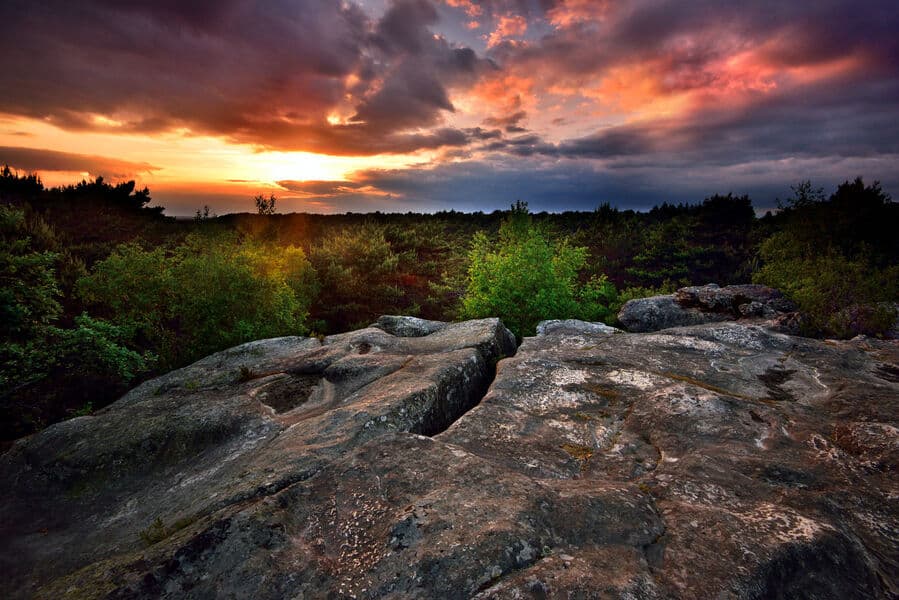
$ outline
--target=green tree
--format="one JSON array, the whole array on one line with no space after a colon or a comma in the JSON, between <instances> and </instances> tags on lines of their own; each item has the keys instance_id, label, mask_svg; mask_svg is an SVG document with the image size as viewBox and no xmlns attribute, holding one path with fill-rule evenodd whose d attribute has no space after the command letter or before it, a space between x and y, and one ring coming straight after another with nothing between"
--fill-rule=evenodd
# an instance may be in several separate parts
<instances>
[{"instance_id":1,"label":"green tree","mask_svg":"<svg viewBox=\"0 0 899 600\"><path fill-rule=\"evenodd\" d=\"M127 349L123 344L126 332L114 326L84 315L75 318L73 326L64 328L57 325L63 310L58 300L61 294L56 269L59 254L45 248L54 243L55 233L38 217L27 218L24 211L0 206L0 436L5 439L21 436L56 420L89 401L99 404L107 402L148 367L153 357Z\"/></svg>"},{"instance_id":2,"label":"green tree","mask_svg":"<svg viewBox=\"0 0 899 600\"><path fill-rule=\"evenodd\" d=\"M24 211L0 206L0 337L7 342L19 342L33 338L39 330L57 319L62 311L58 300L60 292L55 273L55 266L58 254L46 249L46 245L32 235L32 227L27 223Z\"/></svg>"},{"instance_id":3,"label":"green tree","mask_svg":"<svg viewBox=\"0 0 899 600\"><path fill-rule=\"evenodd\" d=\"M164 367L176 367L215 351L254 339L304 333L306 320L314 291L314 273L302 249L291 246L282 248L251 243L238 244L232 236L220 238L191 235L181 244L169 252L162 248L146 249L135 243L119 246L108 258L96 264L90 275L81 279L78 286L79 295L114 323L133 332L134 345L158 353Z\"/></svg>"},{"instance_id":4,"label":"green tree","mask_svg":"<svg viewBox=\"0 0 899 600\"><path fill-rule=\"evenodd\" d=\"M899 205L893 204L877 183L868 186L860 179L845 182L825 201L822 192L805 182L793 188L794 194L777 217L777 230L762 243L759 250L761 266L753 275L753 281L778 288L795 301L806 316L806 333L849 337L859 333L876 334L884 332L893 324L896 314L893 303L899 300L899 243L895 234L895 224L899 219Z\"/></svg>"},{"instance_id":5,"label":"green tree","mask_svg":"<svg viewBox=\"0 0 899 600\"><path fill-rule=\"evenodd\" d=\"M403 304L403 291L398 284L401 255L395 252L385 236L385 227L367 221L356 227L343 229L324 238L310 250L310 259L318 277L320 292L313 310L313 318L318 320L317 328L338 331L365 326L382 314L401 312L407 314L414 312L416 308Z\"/></svg>"},{"instance_id":6,"label":"green tree","mask_svg":"<svg viewBox=\"0 0 899 600\"><path fill-rule=\"evenodd\" d=\"M578 279L579 271L586 266L587 248L571 246L567 240L556 243L551 242L545 233L534 225L525 203L516 203L500 227L498 243L492 243L482 231L475 234L469 256L470 261L468 287L462 303L462 316L466 318L497 316L519 337L533 334L537 323L542 320L556 318L579 318L587 320L609 320L613 317L607 306L614 301L615 287L604 277L596 277L582 285Z\"/></svg>"}]
</instances>

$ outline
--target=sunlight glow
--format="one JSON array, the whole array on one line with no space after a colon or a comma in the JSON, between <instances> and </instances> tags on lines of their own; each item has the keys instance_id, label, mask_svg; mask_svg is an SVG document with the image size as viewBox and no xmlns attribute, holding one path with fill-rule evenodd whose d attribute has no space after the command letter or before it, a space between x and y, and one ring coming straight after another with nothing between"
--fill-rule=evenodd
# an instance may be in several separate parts
<instances>
[{"instance_id":1,"label":"sunlight glow","mask_svg":"<svg viewBox=\"0 0 899 600\"><path fill-rule=\"evenodd\" d=\"M351 181L353 173L373 168L390 169L425 163L433 159L433 151L406 155L385 155L364 157L336 156L303 152L266 151L246 144L235 144L223 139L207 136L195 136L183 130L151 135L104 132L67 131L40 120L0 116L0 146L35 148L80 155L108 157L139 164L126 177L151 188L151 192L193 190L225 193L239 187L241 193L257 188L279 190L278 181ZM38 171L46 185L68 185L79 179L102 175L109 179L122 179L106 172L67 171ZM108 126L116 122L97 114L93 120Z\"/></svg>"}]
</instances>

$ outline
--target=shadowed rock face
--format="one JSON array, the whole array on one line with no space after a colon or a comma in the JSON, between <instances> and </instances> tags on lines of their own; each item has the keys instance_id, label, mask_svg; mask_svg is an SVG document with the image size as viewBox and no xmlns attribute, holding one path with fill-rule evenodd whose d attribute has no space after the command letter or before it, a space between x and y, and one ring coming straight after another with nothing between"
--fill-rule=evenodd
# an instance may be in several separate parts
<instances>
[{"instance_id":1,"label":"shadowed rock face","mask_svg":"<svg viewBox=\"0 0 899 600\"><path fill-rule=\"evenodd\" d=\"M895 475L899 457L899 343L858 338L848 342L825 342L788 336L743 323L714 323L647 334L614 333L574 321L540 328L545 334L525 340L515 356L499 361L495 381L477 406L495 360L514 351L509 334L494 319L443 326L388 320L385 327L419 337L400 338L375 328L318 341L293 338L247 344L143 385L97 416L64 422L20 443L0 459L0 480L7 491L1 503L5 597L215 598L417 597L422 598L890 598L899 591L899 484Z\"/></svg>"}]
</instances>

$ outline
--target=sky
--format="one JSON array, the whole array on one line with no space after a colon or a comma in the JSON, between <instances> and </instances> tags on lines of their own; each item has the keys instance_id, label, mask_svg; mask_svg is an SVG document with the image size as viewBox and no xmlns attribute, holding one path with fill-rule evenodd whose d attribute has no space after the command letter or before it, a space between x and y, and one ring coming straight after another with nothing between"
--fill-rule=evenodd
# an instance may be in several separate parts
<instances>
[{"instance_id":1,"label":"sky","mask_svg":"<svg viewBox=\"0 0 899 600\"><path fill-rule=\"evenodd\" d=\"M112 181L136 179L170 215L189 215L205 204L218 213L253 211L255 194L276 195L279 212L493 210L523 199L534 211L592 210L602 203L641 210L663 202L697 202L715 193L749 194L760 211L772 206L802 179L829 190L845 179L880 180L887 193L899 193L899 4L894 0L739 1L681 0L293 0L4 0L0 5L0 164L40 174L46 185L66 184L101 175Z\"/></svg>"}]
</instances>

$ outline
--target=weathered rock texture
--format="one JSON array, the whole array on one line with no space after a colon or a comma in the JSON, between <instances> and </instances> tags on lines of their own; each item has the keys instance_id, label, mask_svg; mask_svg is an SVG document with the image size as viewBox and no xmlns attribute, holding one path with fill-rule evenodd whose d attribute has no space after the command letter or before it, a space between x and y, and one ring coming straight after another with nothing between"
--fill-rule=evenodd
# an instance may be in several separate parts
<instances>
[{"instance_id":1,"label":"weathered rock texture","mask_svg":"<svg viewBox=\"0 0 899 600\"><path fill-rule=\"evenodd\" d=\"M627 330L633 332L649 332L675 327L735 320L742 318L758 318L771 319L790 314L797 308L777 290L761 285L730 285L722 288L714 284L681 288L673 294L630 300L620 310L618 318Z\"/></svg>"},{"instance_id":2,"label":"weathered rock texture","mask_svg":"<svg viewBox=\"0 0 899 600\"><path fill-rule=\"evenodd\" d=\"M0 504L0 530L4 542L0 554L0 597L60 597L72 588L78 596L100 596L127 583L155 560L170 561L177 552L222 552L212 535L248 507L260 506L280 491L319 472L369 440L394 431L430 435L441 432L482 397L492 379L497 360L515 352L514 337L495 319L444 325L425 337L397 337L375 327L327 338L283 338L245 344L143 384L97 415L65 421L21 442L0 458L0 479L5 493ZM252 560L253 553L267 552L266 534L249 530L240 530L245 548L223 560L228 563ZM264 597L263 591L243 594L241 587L201 588L196 594L232 594L238 597ZM242 585L274 576L259 564L257 574ZM175 598L188 592L183 589L171 592Z\"/></svg>"},{"instance_id":3,"label":"weathered rock texture","mask_svg":"<svg viewBox=\"0 0 899 600\"><path fill-rule=\"evenodd\" d=\"M494 360L512 351L509 333L494 320L440 326L425 336L415 322L392 324L421 337L399 338L375 328L318 341L290 338L246 345L141 386L101 414L57 425L19 444L1 458L4 597L219 598L417 597L422 598L890 598L899 593L899 418L899 344L868 339L828 342L792 337L744 323L714 323L649 334L613 334L575 321L543 327L544 335L526 339L516 355L499 362L495 383L477 407L464 412L484 388Z\"/></svg>"}]
</instances>

